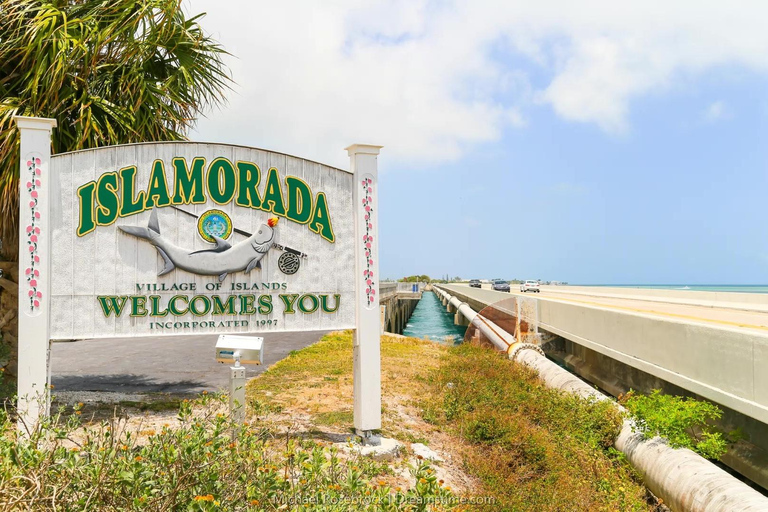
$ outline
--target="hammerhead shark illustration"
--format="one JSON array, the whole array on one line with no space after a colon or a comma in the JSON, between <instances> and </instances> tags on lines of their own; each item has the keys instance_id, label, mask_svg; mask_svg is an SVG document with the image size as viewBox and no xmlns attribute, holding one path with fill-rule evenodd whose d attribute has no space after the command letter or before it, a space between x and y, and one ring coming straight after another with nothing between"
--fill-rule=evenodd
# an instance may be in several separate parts
<instances>
[{"instance_id":1,"label":"hammerhead shark illustration","mask_svg":"<svg viewBox=\"0 0 768 512\"><path fill-rule=\"evenodd\" d=\"M171 243L161 235L156 209L153 208L147 227L131 226L118 226L121 231L147 241L153 245L164 260L164 267L157 275L161 276L167 274L177 267L196 274L218 276L219 281L223 281L228 274L244 270L247 274L254 268L261 268L261 260L272 246L275 233L273 228L277 225L278 217L271 218L247 239L234 245L218 237L213 236L217 245L213 248L191 252L176 246Z\"/></svg>"}]
</instances>

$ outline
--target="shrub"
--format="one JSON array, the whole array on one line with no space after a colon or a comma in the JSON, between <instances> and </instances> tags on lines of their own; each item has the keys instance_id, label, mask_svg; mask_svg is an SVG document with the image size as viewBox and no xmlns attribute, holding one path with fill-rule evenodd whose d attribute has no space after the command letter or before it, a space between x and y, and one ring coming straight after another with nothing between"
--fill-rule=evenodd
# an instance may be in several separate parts
<instances>
[{"instance_id":1,"label":"shrub","mask_svg":"<svg viewBox=\"0 0 768 512\"><path fill-rule=\"evenodd\" d=\"M398 510L403 503L426 503L440 499L448 510L454 495L435 478L433 469L424 460L410 469L417 484L407 489L392 488L384 481L393 473L389 467L358 455L349 455L332 445L275 433L265 428L246 424L235 442L230 435L235 425L220 411L225 409L225 397L207 395L193 402L181 402L176 426L138 432L127 429L125 421L116 419L96 425L81 425L80 406L66 413L63 409L33 432L28 440L20 439L16 427L5 412L0 412L0 510L191 510L311 510L324 503L327 510Z\"/></svg>"},{"instance_id":2,"label":"shrub","mask_svg":"<svg viewBox=\"0 0 768 512\"><path fill-rule=\"evenodd\" d=\"M675 448L688 448L709 459L718 460L727 450L727 443L720 432L715 431L709 422L719 419L723 412L715 405L709 402L663 394L658 390L653 390L650 395L637 394L631 391L622 398L622 402L635 420L633 430L642 432L645 438L659 436L667 439L670 445Z\"/></svg>"}]
</instances>

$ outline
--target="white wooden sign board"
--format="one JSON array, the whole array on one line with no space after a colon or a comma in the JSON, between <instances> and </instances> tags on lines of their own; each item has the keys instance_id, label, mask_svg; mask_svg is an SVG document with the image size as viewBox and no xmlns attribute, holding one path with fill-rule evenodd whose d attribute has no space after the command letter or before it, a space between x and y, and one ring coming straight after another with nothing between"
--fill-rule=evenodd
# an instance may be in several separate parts
<instances>
[{"instance_id":1,"label":"white wooden sign board","mask_svg":"<svg viewBox=\"0 0 768 512\"><path fill-rule=\"evenodd\" d=\"M362 432L380 428L380 371L378 287L377 146L350 145L350 172L284 154L240 146L194 143L145 143L50 155L50 135L56 121L36 118L16 118L21 134L20 196L19 375L19 408L27 425L48 412L49 340L215 333L237 334L313 330L355 329L355 427Z\"/></svg>"}]
</instances>

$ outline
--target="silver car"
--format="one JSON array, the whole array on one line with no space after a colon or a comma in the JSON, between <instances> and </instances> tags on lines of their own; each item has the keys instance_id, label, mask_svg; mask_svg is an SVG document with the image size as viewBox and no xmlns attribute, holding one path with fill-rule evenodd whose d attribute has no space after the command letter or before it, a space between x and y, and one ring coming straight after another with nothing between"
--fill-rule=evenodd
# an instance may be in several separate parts
<instances>
[{"instance_id":1,"label":"silver car","mask_svg":"<svg viewBox=\"0 0 768 512\"><path fill-rule=\"evenodd\" d=\"M492 289L496 291L510 292L510 286L508 282L507 281L499 280L495 280L492 285Z\"/></svg>"}]
</instances>

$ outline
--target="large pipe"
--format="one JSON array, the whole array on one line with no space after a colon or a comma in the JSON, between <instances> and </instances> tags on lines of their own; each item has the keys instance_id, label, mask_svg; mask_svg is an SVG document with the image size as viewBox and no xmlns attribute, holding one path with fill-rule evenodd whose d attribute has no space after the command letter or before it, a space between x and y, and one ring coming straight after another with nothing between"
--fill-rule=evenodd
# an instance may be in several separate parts
<instances>
[{"instance_id":1,"label":"large pipe","mask_svg":"<svg viewBox=\"0 0 768 512\"><path fill-rule=\"evenodd\" d=\"M689 449L673 449L661 438L645 439L641 433L632 431L632 420L625 419L622 428L613 445L626 456L629 463L642 475L645 485L673 511L709 512L744 511L768 511L768 498ZM549 360L537 350L529 350L530 346L515 343L513 339L506 349L494 342L497 347L509 353L510 358L537 370L539 377L550 387L573 393L586 398L590 397L599 400L610 400L607 396ZM492 336L499 337L497 331L489 329L489 324L499 328L476 313L472 322L493 342ZM438 288L448 300L456 299ZM611 400L614 405L624 414L623 408ZM460 303L468 308L467 303ZM483 319L476 323L477 318Z\"/></svg>"}]
</instances>

